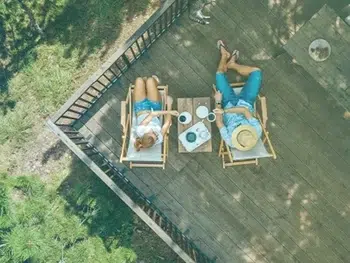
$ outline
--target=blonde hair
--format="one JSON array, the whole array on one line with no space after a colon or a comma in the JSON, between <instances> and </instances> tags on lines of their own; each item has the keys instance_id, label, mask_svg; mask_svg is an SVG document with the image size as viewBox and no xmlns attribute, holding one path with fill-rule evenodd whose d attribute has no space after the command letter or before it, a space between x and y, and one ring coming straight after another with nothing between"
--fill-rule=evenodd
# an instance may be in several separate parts
<instances>
[{"instance_id":1,"label":"blonde hair","mask_svg":"<svg viewBox=\"0 0 350 263\"><path fill-rule=\"evenodd\" d=\"M155 143L155 141L153 137L148 134L145 134L141 137L136 138L134 146L137 151L140 151L141 148L148 148L152 147Z\"/></svg>"}]
</instances>

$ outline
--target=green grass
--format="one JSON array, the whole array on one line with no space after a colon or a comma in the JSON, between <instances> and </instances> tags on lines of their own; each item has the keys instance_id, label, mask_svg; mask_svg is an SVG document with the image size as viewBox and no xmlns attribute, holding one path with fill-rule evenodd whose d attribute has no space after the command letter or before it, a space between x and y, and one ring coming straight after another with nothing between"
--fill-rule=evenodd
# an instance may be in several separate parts
<instances>
[{"instance_id":1,"label":"green grass","mask_svg":"<svg viewBox=\"0 0 350 263\"><path fill-rule=\"evenodd\" d=\"M9 140L14 142L14 144L20 144L32 139L31 129L35 124L41 121L51 113L55 111L72 93L76 87L73 80L79 66L79 58L75 51L70 58L64 58L65 48L59 44L55 45L41 45L36 48L36 57L34 61L26 66L9 81L10 92L11 94L10 98L17 102L15 108L9 111L0 118L0 143L4 143Z\"/></svg>"}]
</instances>

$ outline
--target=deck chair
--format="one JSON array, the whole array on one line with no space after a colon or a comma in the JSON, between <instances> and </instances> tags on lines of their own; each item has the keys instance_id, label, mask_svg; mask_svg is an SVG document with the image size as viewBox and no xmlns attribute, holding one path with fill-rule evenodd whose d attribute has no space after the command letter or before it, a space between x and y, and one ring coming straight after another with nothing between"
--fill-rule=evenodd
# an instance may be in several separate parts
<instances>
[{"instance_id":1,"label":"deck chair","mask_svg":"<svg viewBox=\"0 0 350 263\"><path fill-rule=\"evenodd\" d=\"M125 162L129 162L130 168L137 167L159 167L165 169L165 166L168 154L168 145L169 129L164 137L163 143L154 146L146 149L141 149L138 153L134 147L135 138L136 116L133 105L133 97L134 85L130 85L127 95L126 100L121 102L121 116L122 138L122 145L120 159L121 163ZM166 101L168 93L168 86L158 86L158 89L161 95L162 99L162 105L164 111L166 106L167 101ZM163 116L161 116L161 123L165 122Z\"/></svg>"},{"instance_id":2,"label":"deck chair","mask_svg":"<svg viewBox=\"0 0 350 263\"><path fill-rule=\"evenodd\" d=\"M230 147L221 138L219 149L219 155L222 159L222 164L224 168L232 166L250 164L254 164L258 165L258 159L263 158L269 157L275 159L277 158L276 154L271 142L267 128L267 110L266 97L259 95L257 101L254 106L256 116L260 123L262 127L263 133L256 146L252 149L248 151L241 151L234 149ZM230 84L237 96L241 91L245 83L241 82L239 83L232 83ZM216 90L215 84L213 87Z\"/></svg>"}]
</instances>

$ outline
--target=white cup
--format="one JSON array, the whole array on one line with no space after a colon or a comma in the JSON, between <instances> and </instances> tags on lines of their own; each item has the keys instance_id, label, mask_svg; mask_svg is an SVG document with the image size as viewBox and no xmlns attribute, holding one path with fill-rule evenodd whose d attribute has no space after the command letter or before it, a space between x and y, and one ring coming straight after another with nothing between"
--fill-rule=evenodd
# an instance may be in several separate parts
<instances>
[{"instance_id":1,"label":"white cup","mask_svg":"<svg viewBox=\"0 0 350 263\"><path fill-rule=\"evenodd\" d=\"M207 117L207 120L210 122L214 122L216 119L216 114L214 112L210 112Z\"/></svg>"},{"instance_id":2,"label":"white cup","mask_svg":"<svg viewBox=\"0 0 350 263\"><path fill-rule=\"evenodd\" d=\"M178 117L178 119L179 123L184 124L189 124L191 122L192 118L191 114L188 112L182 112ZM183 119L185 120L182 120Z\"/></svg>"}]
</instances>

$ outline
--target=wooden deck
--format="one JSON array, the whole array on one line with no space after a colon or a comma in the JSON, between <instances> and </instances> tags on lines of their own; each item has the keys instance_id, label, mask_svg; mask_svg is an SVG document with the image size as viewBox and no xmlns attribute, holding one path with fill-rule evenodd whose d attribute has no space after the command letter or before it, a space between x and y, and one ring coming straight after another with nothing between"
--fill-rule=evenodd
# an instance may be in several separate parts
<instances>
[{"instance_id":1,"label":"wooden deck","mask_svg":"<svg viewBox=\"0 0 350 263\"><path fill-rule=\"evenodd\" d=\"M194 97L211 95L219 53L215 46L217 39L225 39L231 49L236 48L241 51L241 62L261 66L264 74L263 92L268 98L269 122L268 128L278 156L277 160L262 160L260 165L223 169L217 154L220 136L213 124L213 153L179 154L177 147L177 133L176 122L171 128L169 161L166 170L137 168L126 171L127 177L167 215L181 230L185 231L206 254L217 257L217 262L297 262L304 263L309 262L350 263L350 123L342 119L343 109L338 107L334 99L301 67L292 63L292 59L282 48L297 26L291 28L285 23L283 12L288 9L268 6L268 1L248 0L217 0L218 4L210 12L212 17L210 26L202 26L189 21L185 16L156 42L142 58L136 62L121 80L109 89L77 126L84 135L104 154L118 166L121 144L120 101L125 99L128 86L138 76L159 75L163 84L168 84L170 93L174 97ZM323 5L310 5L314 10L307 9L310 17ZM237 78L230 74L231 81ZM304 22L301 18L299 26Z\"/></svg>"}]
</instances>

